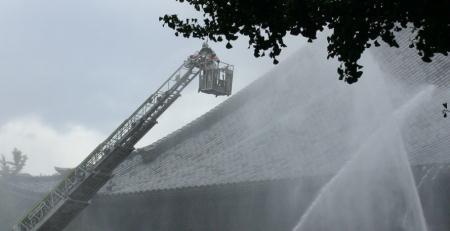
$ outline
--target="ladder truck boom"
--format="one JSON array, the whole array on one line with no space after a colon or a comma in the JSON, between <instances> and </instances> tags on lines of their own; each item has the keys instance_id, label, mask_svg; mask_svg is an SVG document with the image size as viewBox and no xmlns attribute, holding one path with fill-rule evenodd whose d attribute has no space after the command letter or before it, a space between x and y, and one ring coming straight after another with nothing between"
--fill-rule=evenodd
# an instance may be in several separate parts
<instances>
[{"instance_id":1,"label":"ladder truck boom","mask_svg":"<svg viewBox=\"0 0 450 231\"><path fill-rule=\"evenodd\" d=\"M128 157L134 149L134 145L156 124L159 117L179 96L181 92L198 74L206 79L221 81L220 75L209 75L205 70L215 69L219 72L232 72L233 67L229 64L220 63L212 50L205 43L199 53L191 56L127 119L105 140L101 143L74 169L52 190L40 201L13 227L13 231L62 231L76 215L89 205L91 199L105 184L112 176L113 170ZM214 95L229 95L231 92L223 92L218 88ZM220 68L221 64L226 65Z\"/></svg>"}]
</instances>

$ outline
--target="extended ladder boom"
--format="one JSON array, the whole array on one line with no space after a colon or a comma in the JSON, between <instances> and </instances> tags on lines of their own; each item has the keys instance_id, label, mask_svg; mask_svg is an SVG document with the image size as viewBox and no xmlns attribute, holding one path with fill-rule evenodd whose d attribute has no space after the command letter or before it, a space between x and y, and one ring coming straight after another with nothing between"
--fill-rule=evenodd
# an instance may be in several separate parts
<instances>
[{"instance_id":1,"label":"extended ladder boom","mask_svg":"<svg viewBox=\"0 0 450 231\"><path fill-rule=\"evenodd\" d=\"M204 69L208 61L206 55L195 55L188 58L139 108L114 131L106 140L99 145L73 170L50 192L27 213L14 228L15 231L59 231L64 229L76 215L89 205L90 200L104 185L112 176L113 170L134 150L134 146L157 122L158 117L180 96L180 92Z\"/></svg>"}]
</instances>

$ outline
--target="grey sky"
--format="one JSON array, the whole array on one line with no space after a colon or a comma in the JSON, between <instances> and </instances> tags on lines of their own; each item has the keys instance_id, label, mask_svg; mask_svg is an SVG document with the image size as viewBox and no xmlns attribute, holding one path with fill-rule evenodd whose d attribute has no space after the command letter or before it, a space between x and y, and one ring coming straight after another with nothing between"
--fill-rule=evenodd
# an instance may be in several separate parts
<instances>
[{"instance_id":1,"label":"grey sky","mask_svg":"<svg viewBox=\"0 0 450 231\"><path fill-rule=\"evenodd\" d=\"M47 0L34 1L20 0L1 0L0 8L0 153L8 155L13 147L17 147L30 156L27 172L49 174L53 172L53 166L73 166L88 154L90 150L134 110L189 55L200 48L202 41L195 39L176 38L170 29L162 27L157 18L165 13L195 14L189 6L170 0L79 0L75 1ZM204 113L225 99L196 93L196 81L191 84L183 95L161 119L159 124L138 146L149 144ZM252 51L247 49L247 38L235 42L233 50L224 49L224 44L211 44L223 61L234 64L236 69L234 90L240 89L273 67L269 58L253 59ZM303 40L290 37L287 42L289 48L284 51L281 61L303 45Z\"/></svg>"}]
</instances>

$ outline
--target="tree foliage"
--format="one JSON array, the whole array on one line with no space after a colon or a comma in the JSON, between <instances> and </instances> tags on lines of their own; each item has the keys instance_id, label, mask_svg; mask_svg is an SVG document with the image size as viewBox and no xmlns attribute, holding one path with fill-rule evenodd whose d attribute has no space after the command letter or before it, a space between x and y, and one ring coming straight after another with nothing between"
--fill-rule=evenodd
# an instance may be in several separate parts
<instances>
[{"instance_id":1,"label":"tree foliage","mask_svg":"<svg viewBox=\"0 0 450 231\"><path fill-rule=\"evenodd\" d=\"M21 151L16 148L14 148L12 152L12 161L8 161L3 154L0 160L0 175L5 176L16 175L20 173L25 165L28 158Z\"/></svg>"},{"instance_id":2,"label":"tree foliage","mask_svg":"<svg viewBox=\"0 0 450 231\"><path fill-rule=\"evenodd\" d=\"M283 39L287 34L304 36L310 43L316 38L317 32L328 28L332 30L332 34L328 38L328 58L337 58L341 63L338 69L339 79L344 80L348 83L355 83L362 74L362 66L357 63L365 49L374 46L379 46L382 41L393 47L399 46L395 38L395 32L407 29L412 34L409 48L416 48L423 61L430 62L434 54L439 53L447 55L450 49L450 0L444 0L175 0L181 3L186 2L203 14L203 18L193 18L181 19L176 15L166 15L159 18L164 24L175 30L175 35L181 35L185 37L208 38L213 41L227 41L226 48L232 48L231 42L241 36L249 37L249 48L253 47L255 57L263 56L267 53L274 63L278 63L277 57L285 46Z\"/></svg>"}]
</instances>

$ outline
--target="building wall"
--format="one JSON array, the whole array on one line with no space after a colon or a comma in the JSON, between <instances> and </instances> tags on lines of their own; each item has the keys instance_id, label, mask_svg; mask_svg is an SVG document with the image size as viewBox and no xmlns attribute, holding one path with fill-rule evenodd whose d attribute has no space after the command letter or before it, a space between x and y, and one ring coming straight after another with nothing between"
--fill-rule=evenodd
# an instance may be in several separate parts
<instances>
[{"instance_id":1,"label":"building wall","mask_svg":"<svg viewBox=\"0 0 450 231\"><path fill-rule=\"evenodd\" d=\"M101 196L94 199L92 205L71 223L67 231L83 230L87 231L106 230L114 231L127 230L145 231L149 230L166 231L181 230L204 231L275 231L291 231L305 211L310 205L323 185L330 180L331 176L316 176L293 179L240 183L176 189L111 196ZM450 230L450 165L423 165L413 167L414 175L429 231L443 231ZM399 220L404 214L404 208L400 208L384 216L391 218L392 222L379 229L385 231L394 231L405 230L398 227ZM339 208L331 208L340 214Z\"/></svg>"},{"instance_id":2,"label":"building wall","mask_svg":"<svg viewBox=\"0 0 450 231\"><path fill-rule=\"evenodd\" d=\"M319 180L310 178L299 179L253 182L200 187L187 188L130 194L119 196L109 196L96 198L91 206L69 226L68 231L77 230L93 231L98 230L134 230L138 231L151 230L165 231L182 230L208 231L213 230L238 230L257 231L290 230L294 227L300 216L312 200L317 191L326 179Z\"/></svg>"}]
</instances>

